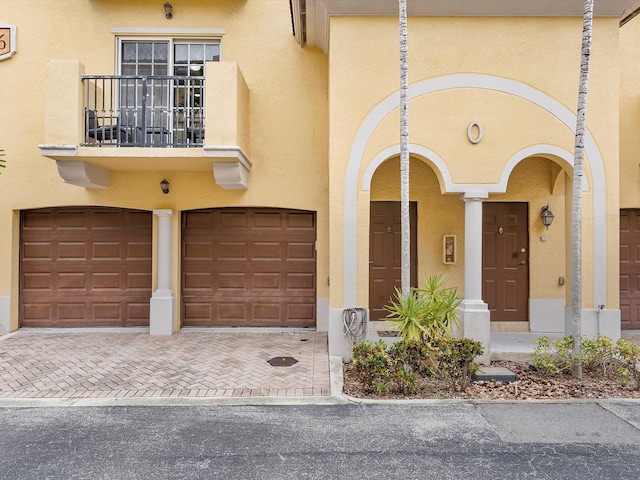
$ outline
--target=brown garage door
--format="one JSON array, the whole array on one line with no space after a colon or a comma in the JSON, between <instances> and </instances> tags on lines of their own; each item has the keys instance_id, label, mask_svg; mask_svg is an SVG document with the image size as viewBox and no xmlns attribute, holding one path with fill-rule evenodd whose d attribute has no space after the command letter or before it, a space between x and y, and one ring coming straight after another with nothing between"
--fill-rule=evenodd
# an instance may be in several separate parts
<instances>
[{"instance_id":1,"label":"brown garage door","mask_svg":"<svg viewBox=\"0 0 640 480\"><path fill-rule=\"evenodd\" d=\"M640 210L621 210L620 217L620 294L621 328L626 329L640 329Z\"/></svg>"},{"instance_id":2,"label":"brown garage door","mask_svg":"<svg viewBox=\"0 0 640 480\"><path fill-rule=\"evenodd\" d=\"M315 250L316 228L315 212L259 208L223 208L182 212L182 275L183 325L188 326L258 326L315 327L316 269Z\"/></svg>"},{"instance_id":3,"label":"brown garage door","mask_svg":"<svg viewBox=\"0 0 640 480\"><path fill-rule=\"evenodd\" d=\"M20 288L20 325L26 327L135 326L149 325L149 304L151 293L152 214L148 212L101 207L70 207L22 211L21 216Z\"/></svg>"}]
</instances>

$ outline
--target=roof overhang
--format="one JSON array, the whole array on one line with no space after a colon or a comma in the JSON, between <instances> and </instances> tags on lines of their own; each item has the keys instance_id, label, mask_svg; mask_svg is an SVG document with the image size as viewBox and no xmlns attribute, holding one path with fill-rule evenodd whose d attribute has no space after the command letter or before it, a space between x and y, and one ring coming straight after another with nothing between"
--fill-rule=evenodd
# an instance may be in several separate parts
<instances>
[{"instance_id":1,"label":"roof overhang","mask_svg":"<svg viewBox=\"0 0 640 480\"><path fill-rule=\"evenodd\" d=\"M526 16L553 17L582 16L584 12L584 0L413 0L407 2L408 15L413 16ZM300 44L318 48L328 53L329 18L333 16L398 16L398 0L291 0L291 8L295 37ZM640 2L632 0L607 0L594 2L595 16L618 18L623 22L625 17L635 16L640 9Z\"/></svg>"}]
</instances>

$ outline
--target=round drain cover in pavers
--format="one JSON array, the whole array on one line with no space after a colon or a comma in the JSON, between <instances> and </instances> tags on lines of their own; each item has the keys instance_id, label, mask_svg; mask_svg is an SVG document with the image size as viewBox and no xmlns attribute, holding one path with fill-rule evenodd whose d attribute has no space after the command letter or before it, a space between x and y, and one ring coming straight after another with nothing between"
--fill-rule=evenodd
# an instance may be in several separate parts
<instances>
[{"instance_id":1,"label":"round drain cover in pavers","mask_svg":"<svg viewBox=\"0 0 640 480\"><path fill-rule=\"evenodd\" d=\"M273 366L276 367L280 367L291 366L298 362L299 361L292 357L275 357L267 361L269 363Z\"/></svg>"}]
</instances>

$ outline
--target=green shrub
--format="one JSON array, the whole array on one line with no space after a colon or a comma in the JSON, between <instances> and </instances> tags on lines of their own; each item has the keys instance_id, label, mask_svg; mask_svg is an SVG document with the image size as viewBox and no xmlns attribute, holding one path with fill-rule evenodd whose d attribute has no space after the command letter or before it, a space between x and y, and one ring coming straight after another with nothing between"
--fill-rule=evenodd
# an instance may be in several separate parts
<instances>
[{"instance_id":1,"label":"green shrub","mask_svg":"<svg viewBox=\"0 0 640 480\"><path fill-rule=\"evenodd\" d=\"M593 373L600 374L605 377L609 377L616 371L616 367L618 363L617 358L616 347L611 339L606 336L599 336L593 340L585 336L581 336L582 359L583 367Z\"/></svg>"},{"instance_id":2,"label":"green shrub","mask_svg":"<svg viewBox=\"0 0 640 480\"><path fill-rule=\"evenodd\" d=\"M429 343L425 341L417 341L406 340L397 342L390 346L388 352L392 363L405 365L421 377L428 377L434 375L437 369L437 362L438 350Z\"/></svg>"},{"instance_id":3,"label":"green shrub","mask_svg":"<svg viewBox=\"0 0 640 480\"><path fill-rule=\"evenodd\" d=\"M413 391L421 379L434 375L437 369L436 362L437 354L437 350L425 341L415 341L406 340L399 341L390 346L388 350L391 366L391 373L398 390L402 390L405 394Z\"/></svg>"},{"instance_id":4,"label":"green shrub","mask_svg":"<svg viewBox=\"0 0 640 480\"><path fill-rule=\"evenodd\" d=\"M472 376L479 369L478 365L474 363L476 357L483 353L483 348L481 343L467 338L454 338L442 337L433 341L433 345L438 351L437 362L438 360L438 373L449 380L452 392L464 390L469 384Z\"/></svg>"},{"instance_id":5,"label":"green shrub","mask_svg":"<svg viewBox=\"0 0 640 480\"><path fill-rule=\"evenodd\" d=\"M478 366L474 363L474 359L483 352L481 343L470 339L441 337L430 342L400 341L389 347L381 340L376 344L369 341L361 342L353 346L351 367L347 373L362 385L366 392L386 392L390 390L401 391L406 394L412 392L428 377L444 378L448 380L452 391L460 391L467 387L473 374L477 371Z\"/></svg>"},{"instance_id":6,"label":"green shrub","mask_svg":"<svg viewBox=\"0 0 640 480\"><path fill-rule=\"evenodd\" d=\"M457 309L461 301L458 297L457 289L444 287L445 275L434 275L425 277L423 288L411 288L409 294L405 296L400 290L396 289L394 298L385 308L389 313L386 318L393 322L398 330L398 335L404 340L416 341L429 340L444 336L451 336L455 328L460 328L460 322L457 315Z\"/></svg>"},{"instance_id":7,"label":"green shrub","mask_svg":"<svg viewBox=\"0 0 640 480\"><path fill-rule=\"evenodd\" d=\"M358 382L362 384L367 391L371 391L384 392L388 391L391 378L391 362L386 350L387 346L382 339L377 344L370 341L360 342L356 344L352 347L352 367L349 371L349 374L354 376Z\"/></svg>"},{"instance_id":8,"label":"green shrub","mask_svg":"<svg viewBox=\"0 0 640 480\"><path fill-rule=\"evenodd\" d=\"M634 343L627 341L623 339L619 339L616 343L616 351L619 362L618 373L626 383L630 379L634 381L636 389L640 389L640 372L638 369L638 365L640 361L640 347Z\"/></svg>"},{"instance_id":9,"label":"green shrub","mask_svg":"<svg viewBox=\"0 0 640 480\"><path fill-rule=\"evenodd\" d=\"M536 339L536 346L533 353L532 365L540 372L547 375L565 373L571 371L574 363L573 355L572 351L574 343L572 335L557 340L551 341L548 337L544 336Z\"/></svg>"},{"instance_id":10,"label":"green shrub","mask_svg":"<svg viewBox=\"0 0 640 480\"><path fill-rule=\"evenodd\" d=\"M637 367L640 363L640 346L620 338L615 344L608 336L602 336L592 339L582 336L580 358L584 367L593 373L602 375L609 378L616 376L617 380L625 383L634 382L635 388L640 390L640 371ZM547 337L541 337L537 340L532 363L537 370L545 375L566 373L570 371L577 357L573 353L573 336L568 336L558 340L552 341Z\"/></svg>"}]
</instances>

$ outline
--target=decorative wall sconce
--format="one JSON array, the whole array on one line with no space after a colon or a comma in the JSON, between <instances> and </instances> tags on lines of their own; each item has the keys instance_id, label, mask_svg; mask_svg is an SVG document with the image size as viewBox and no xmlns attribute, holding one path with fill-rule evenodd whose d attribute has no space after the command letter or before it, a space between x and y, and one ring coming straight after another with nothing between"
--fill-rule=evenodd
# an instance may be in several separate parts
<instances>
[{"instance_id":1,"label":"decorative wall sconce","mask_svg":"<svg viewBox=\"0 0 640 480\"><path fill-rule=\"evenodd\" d=\"M555 217L551 210L550 210L548 205L542 207L541 219L546 229L548 230L548 228L552 223Z\"/></svg>"},{"instance_id":2,"label":"decorative wall sconce","mask_svg":"<svg viewBox=\"0 0 640 480\"><path fill-rule=\"evenodd\" d=\"M171 19L172 17L172 5L168 2L167 2L163 5L164 9L165 15L167 19Z\"/></svg>"},{"instance_id":3,"label":"decorative wall sconce","mask_svg":"<svg viewBox=\"0 0 640 480\"><path fill-rule=\"evenodd\" d=\"M163 194L168 194L169 192L169 182L165 179L163 179L160 183L161 189Z\"/></svg>"}]
</instances>

